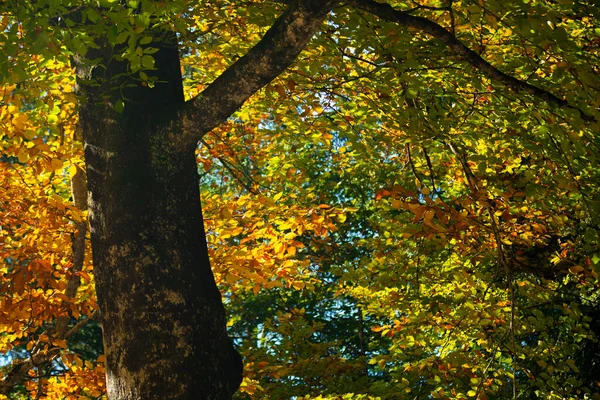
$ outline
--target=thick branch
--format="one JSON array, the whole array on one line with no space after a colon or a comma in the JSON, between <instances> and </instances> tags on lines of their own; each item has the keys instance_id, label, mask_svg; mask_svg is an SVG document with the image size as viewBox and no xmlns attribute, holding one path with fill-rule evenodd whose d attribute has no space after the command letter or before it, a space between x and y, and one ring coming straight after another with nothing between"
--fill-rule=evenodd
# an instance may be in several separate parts
<instances>
[{"instance_id":1,"label":"thick branch","mask_svg":"<svg viewBox=\"0 0 600 400\"><path fill-rule=\"evenodd\" d=\"M436 23L426 18L412 15L395 9L390 5L372 0L347 0L345 3L374 15L384 20L419 30L428 34L440 40L445 44L457 55L474 67L484 73L487 77L508 87L516 92L525 92L556 106L575 110L579 112L581 118L587 121L596 121L595 117L589 115L577 107L570 104L565 100L548 91L511 76L499 70L485 60L477 53L458 40L455 35Z\"/></svg>"},{"instance_id":2,"label":"thick branch","mask_svg":"<svg viewBox=\"0 0 600 400\"><path fill-rule=\"evenodd\" d=\"M72 236L72 266L70 270L71 276L69 277L65 294L70 299L74 299L80 284L80 278L78 274L82 269L85 255L85 241L87 226L87 221L83 220L75 223L75 231ZM80 211L84 211L87 206L87 191L85 173L80 167L76 167L76 172L71 181L71 190L74 204ZM58 319L56 327L56 333L57 337L63 339L70 319L67 315Z\"/></svg>"},{"instance_id":3,"label":"thick branch","mask_svg":"<svg viewBox=\"0 0 600 400\"><path fill-rule=\"evenodd\" d=\"M280 74L291 64L313 36L319 29L322 22L335 3L333 0L297 0L292 2L288 8L275 22L260 41L245 55L232 65L201 93L196 97L186 103L185 117L188 139L195 144L205 134L224 121L234 112L253 94Z\"/></svg>"}]
</instances>

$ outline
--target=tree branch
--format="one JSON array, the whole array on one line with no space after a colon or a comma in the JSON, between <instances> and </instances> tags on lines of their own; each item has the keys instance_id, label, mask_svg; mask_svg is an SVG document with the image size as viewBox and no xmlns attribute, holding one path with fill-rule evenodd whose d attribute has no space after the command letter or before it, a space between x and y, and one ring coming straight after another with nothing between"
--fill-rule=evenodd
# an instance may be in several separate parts
<instances>
[{"instance_id":1,"label":"tree branch","mask_svg":"<svg viewBox=\"0 0 600 400\"><path fill-rule=\"evenodd\" d=\"M0 380L0 394L4 395L8 395L18 383L22 383L31 369L39 365L45 364L52 361L58 357L63 349L60 347L51 347L46 350L43 347L38 349L27 358L14 360L5 372ZM63 336L67 338L78 332L82 327L90 321L97 319L99 312L95 311L87 317L79 321L68 331Z\"/></svg>"},{"instance_id":2,"label":"tree branch","mask_svg":"<svg viewBox=\"0 0 600 400\"><path fill-rule=\"evenodd\" d=\"M284 71L295 59L319 29L328 12L333 8L336 0L296 0L291 2L289 7L275 22L260 41L245 55L227 69L199 95L187 102L183 112L183 119L186 132L186 145L195 145L202 136L224 121L244 103L249 97Z\"/></svg>"},{"instance_id":3,"label":"tree branch","mask_svg":"<svg viewBox=\"0 0 600 400\"><path fill-rule=\"evenodd\" d=\"M550 92L509 75L499 70L485 60L477 53L458 40L455 35L440 25L426 18L412 15L395 9L390 5L372 0L345 0L346 4L365 11L387 21L419 30L440 40L457 55L474 67L482 72L489 78L502 84L516 92L525 92L561 108L577 110L583 120L592 122L597 121L595 117L586 113L574 105Z\"/></svg>"},{"instance_id":4,"label":"tree branch","mask_svg":"<svg viewBox=\"0 0 600 400\"><path fill-rule=\"evenodd\" d=\"M70 299L74 299L80 284L80 278L78 274L83 268L85 253L85 242L87 227L87 219L75 222L75 230L72 235L72 266L70 270L70 276L68 279L65 295ZM71 190L74 207L83 212L87 209L87 183L85 175L85 171L76 165L76 172L71 181ZM56 334L58 338L63 339L67 329L70 319L67 315L59 318L56 325ZM81 127L77 127L75 134L75 140L80 146L83 140Z\"/></svg>"}]
</instances>

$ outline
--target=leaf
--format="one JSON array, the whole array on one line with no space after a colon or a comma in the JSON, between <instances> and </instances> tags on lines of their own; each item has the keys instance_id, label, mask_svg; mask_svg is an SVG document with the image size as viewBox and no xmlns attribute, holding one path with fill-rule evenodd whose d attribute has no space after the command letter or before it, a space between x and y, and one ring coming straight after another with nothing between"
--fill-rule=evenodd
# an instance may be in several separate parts
<instances>
[{"instance_id":1,"label":"leaf","mask_svg":"<svg viewBox=\"0 0 600 400\"><path fill-rule=\"evenodd\" d=\"M130 35L130 32L126 31L122 31L124 32L120 32L116 37L113 42L113 45L117 45L120 44L125 43Z\"/></svg>"},{"instance_id":2,"label":"leaf","mask_svg":"<svg viewBox=\"0 0 600 400\"><path fill-rule=\"evenodd\" d=\"M21 147L18 154L18 161L21 163L26 163L29 159L29 153L24 149L26 148Z\"/></svg>"},{"instance_id":3,"label":"leaf","mask_svg":"<svg viewBox=\"0 0 600 400\"><path fill-rule=\"evenodd\" d=\"M87 8L85 11L87 17L91 22L96 23L100 19L100 15L95 9L91 8Z\"/></svg>"},{"instance_id":4,"label":"leaf","mask_svg":"<svg viewBox=\"0 0 600 400\"><path fill-rule=\"evenodd\" d=\"M117 36L119 33L118 26L114 25L109 28L108 28L106 32L108 41L110 45L114 47L116 44L116 40Z\"/></svg>"},{"instance_id":5,"label":"leaf","mask_svg":"<svg viewBox=\"0 0 600 400\"><path fill-rule=\"evenodd\" d=\"M291 285L294 289L299 290L301 290L305 288L305 283L301 281L293 281Z\"/></svg>"},{"instance_id":6,"label":"leaf","mask_svg":"<svg viewBox=\"0 0 600 400\"><path fill-rule=\"evenodd\" d=\"M63 168L63 161L59 159L52 159L50 162L50 164L51 170L55 171Z\"/></svg>"},{"instance_id":7,"label":"leaf","mask_svg":"<svg viewBox=\"0 0 600 400\"><path fill-rule=\"evenodd\" d=\"M122 100L118 100L115 104L115 106L114 107L116 112L121 113L124 111L125 105L124 101Z\"/></svg>"},{"instance_id":8,"label":"leaf","mask_svg":"<svg viewBox=\"0 0 600 400\"><path fill-rule=\"evenodd\" d=\"M580 372L573 359L568 359L566 362L569 367L576 373L578 373Z\"/></svg>"},{"instance_id":9,"label":"leaf","mask_svg":"<svg viewBox=\"0 0 600 400\"><path fill-rule=\"evenodd\" d=\"M153 69L155 64L155 61L153 57L149 55L143 55L141 59L141 63L144 69Z\"/></svg>"}]
</instances>

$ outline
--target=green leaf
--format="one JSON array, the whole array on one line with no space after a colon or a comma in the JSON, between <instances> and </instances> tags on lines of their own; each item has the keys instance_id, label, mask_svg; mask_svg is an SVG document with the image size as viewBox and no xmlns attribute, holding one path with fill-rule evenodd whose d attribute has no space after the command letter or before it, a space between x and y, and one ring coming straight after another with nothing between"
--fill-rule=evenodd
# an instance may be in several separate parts
<instances>
[{"instance_id":1,"label":"green leaf","mask_svg":"<svg viewBox=\"0 0 600 400\"><path fill-rule=\"evenodd\" d=\"M117 35L114 41L114 44L121 44L125 42L129 36L131 34L127 31L123 31Z\"/></svg>"},{"instance_id":2,"label":"green leaf","mask_svg":"<svg viewBox=\"0 0 600 400\"><path fill-rule=\"evenodd\" d=\"M155 61L153 57L148 55L144 55L141 60L142 66L146 69L153 69L155 64Z\"/></svg>"},{"instance_id":3,"label":"green leaf","mask_svg":"<svg viewBox=\"0 0 600 400\"><path fill-rule=\"evenodd\" d=\"M95 23L100 19L100 15L96 10L92 8L88 8L86 11L86 15L89 20L94 23Z\"/></svg>"},{"instance_id":4,"label":"green leaf","mask_svg":"<svg viewBox=\"0 0 600 400\"><path fill-rule=\"evenodd\" d=\"M107 33L106 31L108 41L111 46L113 46L116 44L116 40L118 33L118 29L116 25L114 25L109 28L108 27Z\"/></svg>"},{"instance_id":5,"label":"green leaf","mask_svg":"<svg viewBox=\"0 0 600 400\"><path fill-rule=\"evenodd\" d=\"M144 14L137 15L135 19L136 20L136 24L140 26L142 28L146 29L149 27L150 21L150 14L148 13L142 13Z\"/></svg>"},{"instance_id":6,"label":"green leaf","mask_svg":"<svg viewBox=\"0 0 600 400\"><path fill-rule=\"evenodd\" d=\"M114 107L115 111L119 112L117 113L121 113L124 111L125 105L124 101L123 100L119 100L115 103Z\"/></svg>"}]
</instances>

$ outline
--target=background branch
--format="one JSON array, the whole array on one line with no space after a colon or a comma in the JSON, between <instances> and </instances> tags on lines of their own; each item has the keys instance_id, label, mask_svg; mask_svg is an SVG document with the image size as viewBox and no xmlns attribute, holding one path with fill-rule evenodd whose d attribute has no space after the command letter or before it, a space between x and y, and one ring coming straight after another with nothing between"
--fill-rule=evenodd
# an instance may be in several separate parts
<instances>
[{"instance_id":1,"label":"background branch","mask_svg":"<svg viewBox=\"0 0 600 400\"><path fill-rule=\"evenodd\" d=\"M556 106L577 111L583 120L590 122L597 122L597 117L588 114L579 108L571 104L566 100L548 91L518 79L499 70L484 59L480 55L458 40L455 35L440 25L426 18L413 15L394 9L391 5L370 0L349 0L344 3L370 13L384 20L419 30L441 40L455 54L485 74L491 80L501 83L516 92L525 92Z\"/></svg>"}]
</instances>

